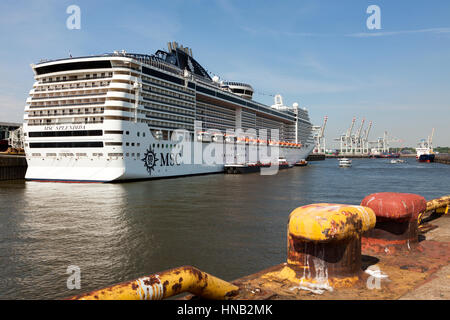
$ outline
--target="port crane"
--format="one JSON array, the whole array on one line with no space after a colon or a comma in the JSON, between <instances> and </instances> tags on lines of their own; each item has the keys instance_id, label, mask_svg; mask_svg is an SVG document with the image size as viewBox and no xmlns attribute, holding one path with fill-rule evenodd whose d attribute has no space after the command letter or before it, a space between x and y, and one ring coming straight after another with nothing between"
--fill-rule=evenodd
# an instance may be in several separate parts
<instances>
[{"instance_id":1,"label":"port crane","mask_svg":"<svg viewBox=\"0 0 450 320\"><path fill-rule=\"evenodd\" d=\"M353 152L353 142L351 136L354 126L357 117L353 117L352 122L346 133L341 135L337 140L340 141L340 153L348 154L352 154Z\"/></svg>"},{"instance_id":2,"label":"port crane","mask_svg":"<svg viewBox=\"0 0 450 320\"><path fill-rule=\"evenodd\" d=\"M356 134L353 138L352 140L354 147L354 152L358 154L362 154L363 153L362 148L363 150L363 145L361 137L361 133L365 122L365 118L363 118L360 126Z\"/></svg>"},{"instance_id":3,"label":"port crane","mask_svg":"<svg viewBox=\"0 0 450 320\"><path fill-rule=\"evenodd\" d=\"M362 153L365 154L369 154L369 143L368 139L369 135L372 125L372 121L370 121L367 129L365 130L364 131L364 136L362 140Z\"/></svg>"},{"instance_id":4,"label":"port crane","mask_svg":"<svg viewBox=\"0 0 450 320\"><path fill-rule=\"evenodd\" d=\"M388 132L384 131L383 137L379 137L376 142L371 142L369 143L377 145L376 149L372 149L372 153L376 154L385 153L389 153L390 149L391 143L402 143L405 141L404 140L397 138L393 137L389 139L388 136Z\"/></svg>"},{"instance_id":5,"label":"port crane","mask_svg":"<svg viewBox=\"0 0 450 320\"><path fill-rule=\"evenodd\" d=\"M428 146L431 152L433 152L432 144L432 140L434 135L435 128L433 128L432 131L431 136L428 137Z\"/></svg>"},{"instance_id":6,"label":"port crane","mask_svg":"<svg viewBox=\"0 0 450 320\"><path fill-rule=\"evenodd\" d=\"M322 154L326 153L326 146L324 133L328 118L329 117L325 116L324 119L322 126L314 126L313 129L314 135L315 147L313 153Z\"/></svg>"},{"instance_id":7,"label":"port crane","mask_svg":"<svg viewBox=\"0 0 450 320\"><path fill-rule=\"evenodd\" d=\"M366 123L366 118L362 119L357 131L353 134L353 130L355 126L356 121L356 117L352 117L352 122L350 126L347 130L345 134L342 134L339 138L333 139L340 142L340 153L344 155L368 155L370 151L370 145L376 145L378 141L369 141L369 135L373 125L373 121L369 121L367 128L363 128Z\"/></svg>"}]
</instances>

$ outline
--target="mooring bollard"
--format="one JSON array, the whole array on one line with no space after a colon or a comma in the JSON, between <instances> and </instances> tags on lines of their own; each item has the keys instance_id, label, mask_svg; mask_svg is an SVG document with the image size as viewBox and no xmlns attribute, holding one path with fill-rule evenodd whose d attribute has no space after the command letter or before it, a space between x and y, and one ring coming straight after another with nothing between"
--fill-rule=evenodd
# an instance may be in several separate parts
<instances>
[{"instance_id":1,"label":"mooring bollard","mask_svg":"<svg viewBox=\"0 0 450 320\"><path fill-rule=\"evenodd\" d=\"M375 228L367 232L363 235L362 244L363 250L368 250L380 253L392 254L399 250L412 250L418 242L418 218L420 214L426 211L427 203L424 197L415 194L382 192L369 195L362 200L361 205L371 208L375 212L377 221Z\"/></svg>"},{"instance_id":2,"label":"mooring bollard","mask_svg":"<svg viewBox=\"0 0 450 320\"><path fill-rule=\"evenodd\" d=\"M232 284L211 275L191 266L181 267L165 271L135 280L126 282L102 289L70 298L72 300L159 300L171 297L181 293L188 292L206 299L226 299L238 293L239 288Z\"/></svg>"},{"instance_id":3,"label":"mooring bollard","mask_svg":"<svg viewBox=\"0 0 450 320\"><path fill-rule=\"evenodd\" d=\"M349 286L358 281L361 268L361 234L373 228L376 222L376 218L372 209L365 207L340 204L323 204L313 204L297 208L290 214L288 226L288 267L294 270L302 285L306 283L336 287Z\"/></svg>"},{"instance_id":4,"label":"mooring bollard","mask_svg":"<svg viewBox=\"0 0 450 320\"><path fill-rule=\"evenodd\" d=\"M450 210L450 195L449 195L434 199L427 201L426 207L426 211L434 211L438 213L448 214Z\"/></svg>"}]
</instances>

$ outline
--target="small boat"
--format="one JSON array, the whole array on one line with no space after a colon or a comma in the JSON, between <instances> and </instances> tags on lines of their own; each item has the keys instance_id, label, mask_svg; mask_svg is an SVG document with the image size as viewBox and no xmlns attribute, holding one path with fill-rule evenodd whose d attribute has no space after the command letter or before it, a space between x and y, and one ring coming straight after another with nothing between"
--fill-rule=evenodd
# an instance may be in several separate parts
<instances>
[{"instance_id":1,"label":"small boat","mask_svg":"<svg viewBox=\"0 0 450 320\"><path fill-rule=\"evenodd\" d=\"M302 159L296 163L295 162L295 166L307 166L308 162L304 159Z\"/></svg>"},{"instance_id":2,"label":"small boat","mask_svg":"<svg viewBox=\"0 0 450 320\"><path fill-rule=\"evenodd\" d=\"M339 159L339 167L351 167L352 165L352 160L351 160L347 158L343 158Z\"/></svg>"},{"instance_id":3,"label":"small boat","mask_svg":"<svg viewBox=\"0 0 450 320\"><path fill-rule=\"evenodd\" d=\"M390 162L391 164L404 163L406 162L406 160L400 159L392 159Z\"/></svg>"},{"instance_id":4,"label":"small boat","mask_svg":"<svg viewBox=\"0 0 450 320\"><path fill-rule=\"evenodd\" d=\"M289 164L285 158L281 158L281 156L279 159L279 163L278 163L280 171L282 169L286 169L292 167L292 165L289 165Z\"/></svg>"}]
</instances>

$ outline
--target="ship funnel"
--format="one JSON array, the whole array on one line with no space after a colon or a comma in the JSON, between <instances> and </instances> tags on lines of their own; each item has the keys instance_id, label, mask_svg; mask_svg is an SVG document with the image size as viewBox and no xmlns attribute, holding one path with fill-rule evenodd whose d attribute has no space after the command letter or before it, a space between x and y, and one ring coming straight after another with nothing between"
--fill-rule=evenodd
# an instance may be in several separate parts
<instances>
[{"instance_id":1,"label":"ship funnel","mask_svg":"<svg viewBox=\"0 0 450 320\"><path fill-rule=\"evenodd\" d=\"M193 50L187 47L183 47L183 45L178 45L178 43L174 41L173 42L169 42L167 43L168 49L169 52L176 51L174 50L179 49L188 55L192 57L193 57L192 51Z\"/></svg>"}]
</instances>

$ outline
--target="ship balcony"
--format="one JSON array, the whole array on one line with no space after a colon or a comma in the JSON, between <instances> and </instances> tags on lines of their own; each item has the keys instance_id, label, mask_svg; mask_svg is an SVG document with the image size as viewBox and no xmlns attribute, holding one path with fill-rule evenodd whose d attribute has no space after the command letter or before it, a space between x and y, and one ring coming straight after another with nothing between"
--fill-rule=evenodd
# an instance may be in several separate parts
<instances>
[{"instance_id":1,"label":"ship balcony","mask_svg":"<svg viewBox=\"0 0 450 320\"><path fill-rule=\"evenodd\" d=\"M113 88L119 89L134 90L133 85L131 84L122 83L118 82L111 82L109 86L109 89L115 89Z\"/></svg>"},{"instance_id":2,"label":"ship balcony","mask_svg":"<svg viewBox=\"0 0 450 320\"><path fill-rule=\"evenodd\" d=\"M57 101L60 103L56 104L52 104L32 105L29 107L32 109L45 108L49 108L68 107L78 107L90 105L97 105L99 106L104 105L105 101L103 99L99 101L73 101L76 103L61 103L66 101Z\"/></svg>"},{"instance_id":3,"label":"ship balcony","mask_svg":"<svg viewBox=\"0 0 450 320\"><path fill-rule=\"evenodd\" d=\"M59 100L59 101L71 99L78 99L83 98L96 99L103 98L107 92L107 90L106 89L101 92L74 94L59 95L51 96L36 96L38 95L33 96L33 100L46 101L55 101L55 99Z\"/></svg>"},{"instance_id":4,"label":"ship balcony","mask_svg":"<svg viewBox=\"0 0 450 320\"><path fill-rule=\"evenodd\" d=\"M139 78L135 77L135 76L119 74L114 74L114 77L113 75L112 80L124 80L131 81L133 83L137 81L139 82Z\"/></svg>"},{"instance_id":5,"label":"ship balcony","mask_svg":"<svg viewBox=\"0 0 450 320\"><path fill-rule=\"evenodd\" d=\"M78 116L91 115L95 115L104 114L104 110L92 111L87 111L81 110L77 112L73 111L69 112L59 112L62 111L66 111L67 109L63 110L60 110L59 109L57 113L51 112L44 112L37 114L27 113L28 118L41 118L45 119L59 117L72 116L76 115Z\"/></svg>"},{"instance_id":6,"label":"ship balcony","mask_svg":"<svg viewBox=\"0 0 450 320\"><path fill-rule=\"evenodd\" d=\"M123 107L134 108L136 104L129 102L117 100L108 100L106 104L107 104L107 106L119 107Z\"/></svg>"},{"instance_id":7,"label":"ship balcony","mask_svg":"<svg viewBox=\"0 0 450 320\"><path fill-rule=\"evenodd\" d=\"M107 95L107 98L121 98L133 100L135 99L135 94L133 94L117 91L108 91Z\"/></svg>"},{"instance_id":8,"label":"ship balcony","mask_svg":"<svg viewBox=\"0 0 450 320\"><path fill-rule=\"evenodd\" d=\"M35 88L35 92L43 92L58 93L67 92L80 91L96 89L108 88L109 84L109 81L101 81L100 83L96 81L94 82L81 82L70 84L64 85L60 87L55 86L51 88L47 88L43 85Z\"/></svg>"},{"instance_id":9,"label":"ship balcony","mask_svg":"<svg viewBox=\"0 0 450 320\"><path fill-rule=\"evenodd\" d=\"M85 97L91 99L99 99L104 97L107 91L105 89L104 92L99 92L88 94L83 94L65 95L51 96L35 97L31 98L35 101L38 100L41 102L42 101L60 101L76 99L84 98Z\"/></svg>"},{"instance_id":10,"label":"ship balcony","mask_svg":"<svg viewBox=\"0 0 450 320\"><path fill-rule=\"evenodd\" d=\"M86 75L82 76L77 76L77 78L70 78L70 74L66 71L62 73L58 73L54 74L52 78L59 75L60 77L69 76L69 78L56 80L56 79L51 81L47 79L48 75L44 75L38 76L36 78L40 84L63 84L61 83L67 84L76 83L82 81L87 81L108 80L112 78L108 73L111 73L109 69L97 69L93 70L90 70L86 73L89 73L89 76ZM105 73L105 76L98 76L94 77L90 75L91 72L98 73ZM78 70L74 73L79 72Z\"/></svg>"},{"instance_id":11,"label":"ship balcony","mask_svg":"<svg viewBox=\"0 0 450 320\"><path fill-rule=\"evenodd\" d=\"M123 110L105 110L104 116L111 116L130 117L135 117L135 114L134 110L127 111ZM142 116L139 112L138 114L138 118L142 118Z\"/></svg>"}]
</instances>

